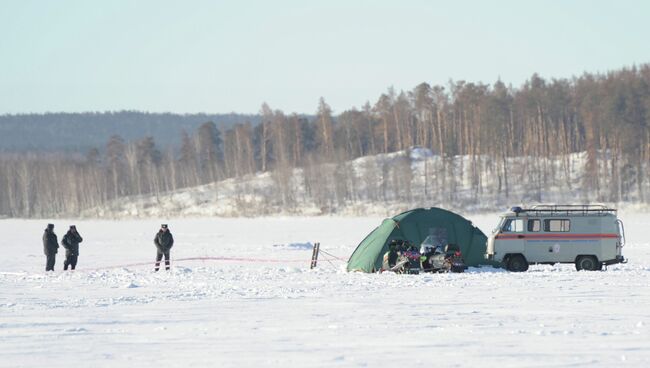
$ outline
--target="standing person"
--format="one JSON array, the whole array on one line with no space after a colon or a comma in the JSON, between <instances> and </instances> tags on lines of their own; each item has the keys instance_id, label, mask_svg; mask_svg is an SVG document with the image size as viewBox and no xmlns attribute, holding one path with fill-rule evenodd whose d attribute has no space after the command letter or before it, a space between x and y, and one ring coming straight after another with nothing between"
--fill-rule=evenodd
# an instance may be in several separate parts
<instances>
[{"instance_id":1,"label":"standing person","mask_svg":"<svg viewBox=\"0 0 650 368\"><path fill-rule=\"evenodd\" d=\"M61 243L66 250L66 258L64 262L64 270L67 270L69 265L71 268L71 270L75 270L78 258L79 252L79 245L83 240L77 230L75 225L71 225L69 230L64 236Z\"/></svg>"},{"instance_id":2,"label":"standing person","mask_svg":"<svg viewBox=\"0 0 650 368\"><path fill-rule=\"evenodd\" d=\"M57 237L53 230L54 230L54 224L48 224L43 235L43 241L44 253L46 257L46 271L54 271L55 260L58 248L59 247Z\"/></svg>"},{"instance_id":3,"label":"standing person","mask_svg":"<svg viewBox=\"0 0 650 368\"><path fill-rule=\"evenodd\" d=\"M423 242L420 249L420 264L422 272L432 272L433 269L432 264L432 257L434 256L436 247L431 244Z\"/></svg>"},{"instance_id":4,"label":"standing person","mask_svg":"<svg viewBox=\"0 0 650 368\"><path fill-rule=\"evenodd\" d=\"M161 228L154 238L154 242L156 246L157 250L156 262L155 267L155 271L158 271L160 266L160 262L164 254L165 260L166 270L170 270L170 251L173 245L174 241L173 237L171 233L168 228L168 224L162 224Z\"/></svg>"}]
</instances>

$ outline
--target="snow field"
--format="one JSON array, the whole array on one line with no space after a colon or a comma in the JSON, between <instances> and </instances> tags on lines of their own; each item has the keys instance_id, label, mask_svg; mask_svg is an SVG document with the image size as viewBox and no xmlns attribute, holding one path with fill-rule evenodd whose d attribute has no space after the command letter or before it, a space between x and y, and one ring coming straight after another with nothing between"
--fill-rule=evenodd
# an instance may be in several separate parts
<instances>
[{"instance_id":1,"label":"snow field","mask_svg":"<svg viewBox=\"0 0 650 368\"><path fill-rule=\"evenodd\" d=\"M572 265L533 266L528 273L517 274L490 268L472 268L465 274L406 275L345 273L342 262L320 260L318 269L309 270L310 242L320 241L325 251L347 258L362 238L381 222L380 218L317 217L313 218L207 219L92 221L53 220L59 240L69 224L75 223L84 238L77 271L62 272L63 250L58 255L55 273L45 274L40 236L48 221L22 220L0 220L0 230L6 235L0 249L4 261L0 267L0 367L85 366L103 367L218 366L274 366L311 367L334 366L536 366L648 366L650 362L650 248L646 229L650 214L623 213L629 243L623 251L630 264L610 266L606 272L576 272ZM172 272L151 272L155 250L152 241L160 223L168 223L176 239L172 258L223 256L253 260L239 262L200 260L174 262ZM497 224L497 215L468 216L486 233ZM260 262L269 259L283 262Z\"/></svg>"}]
</instances>

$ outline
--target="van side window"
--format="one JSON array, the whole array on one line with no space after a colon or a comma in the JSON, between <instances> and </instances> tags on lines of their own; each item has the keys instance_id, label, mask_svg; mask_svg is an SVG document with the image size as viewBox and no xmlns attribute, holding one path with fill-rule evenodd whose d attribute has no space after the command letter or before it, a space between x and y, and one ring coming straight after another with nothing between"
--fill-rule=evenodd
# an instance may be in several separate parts
<instances>
[{"instance_id":1,"label":"van side window","mask_svg":"<svg viewBox=\"0 0 650 368\"><path fill-rule=\"evenodd\" d=\"M544 220L544 231L549 232L566 232L570 231L570 220L566 219L547 219L549 220Z\"/></svg>"},{"instance_id":2,"label":"van side window","mask_svg":"<svg viewBox=\"0 0 650 368\"><path fill-rule=\"evenodd\" d=\"M539 219L531 219L529 220L528 221L528 225L527 230L530 232L539 232L541 229L541 223Z\"/></svg>"},{"instance_id":3,"label":"van side window","mask_svg":"<svg viewBox=\"0 0 650 368\"><path fill-rule=\"evenodd\" d=\"M524 223L523 219L507 219L502 228L502 231L507 232L523 232L524 228Z\"/></svg>"}]
</instances>

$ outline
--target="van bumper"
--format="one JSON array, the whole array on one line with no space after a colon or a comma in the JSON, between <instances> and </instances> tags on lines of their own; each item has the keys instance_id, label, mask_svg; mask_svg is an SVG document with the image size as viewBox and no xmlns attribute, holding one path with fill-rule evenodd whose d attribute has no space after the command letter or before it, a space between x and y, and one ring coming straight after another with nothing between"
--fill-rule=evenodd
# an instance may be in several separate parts
<instances>
[{"instance_id":1,"label":"van bumper","mask_svg":"<svg viewBox=\"0 0 650 368\"><path fill-rule=\"evenodd\" d=\"M628 260L624 258L626 257L620 256L615 257L617 258L607 261L604 262L605 265L610 265L614 264L623 263L624 264L628 262Z\"/></svg>"}]
</instances>

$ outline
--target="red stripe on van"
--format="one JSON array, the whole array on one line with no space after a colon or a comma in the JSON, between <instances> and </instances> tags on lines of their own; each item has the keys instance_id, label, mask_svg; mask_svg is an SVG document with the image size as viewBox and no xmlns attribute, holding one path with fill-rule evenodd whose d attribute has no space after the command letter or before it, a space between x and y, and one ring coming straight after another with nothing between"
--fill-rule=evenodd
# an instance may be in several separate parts
<instances>
[{"instance_id":1,"label":"red stripe on van","mask_svg":"<svg viewBox=\"0 0 650 368\"><path fill-rule=\"evenodd\" d=\"M619 234L567 234L564 233L560 234L501 234L496 236L496 239L506 240L527 239L555 239L559 240L568 239L591 239L614 238L619 238Z\"/></svg>"}]
</instances>

